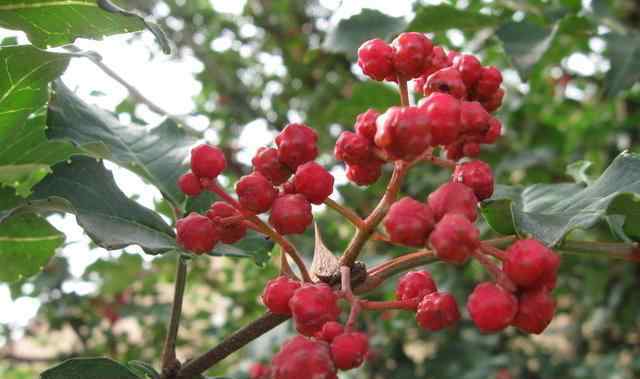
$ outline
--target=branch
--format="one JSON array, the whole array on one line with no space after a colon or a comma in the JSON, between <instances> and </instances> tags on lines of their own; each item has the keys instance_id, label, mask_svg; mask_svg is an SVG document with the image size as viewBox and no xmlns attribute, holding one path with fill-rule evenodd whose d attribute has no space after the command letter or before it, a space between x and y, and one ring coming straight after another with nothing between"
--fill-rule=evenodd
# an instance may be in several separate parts
<instances>
[{"instance_id":1,"label":"branch","mask_svg":"<svg viewBox=\"0 0 640 379\"><path fill-rule=\"evenodd\" d=\"M166 337L162 354L161 365L163 373L163 377L174 377L176 371L179 367L179 363L176 358L175 349L178 330L181 316L184 292L186 283L187 270L187 266L182 257L178 255L178 260L176 272L176 278L172 308L171 313L171 317Z\"/></svg>"},{"instance_id":2,"label":"branch","mask_svg":"<svg viewBox=\"0 0 640 379\"><path fill-rule=\"evenodd\" d=\"M437 261L437 259L432 251L428 250L421 250L416 252L404 255L386 262L369 270L367 280L362 284L354 289L357 294L368 292L376 288L383 283L386 279L399 273L413 268L429 264Z\"/></svg>"},{"instance_id":3,"label":"branch","mask_svg":"<svg viewBox=\"0 0 640 379\"><path fill-rule=\"evenodd\" d=\"M365 224L361 217L356 214L353 210L340 204L333 200L329 198L327 198L324 203L326 205L330 208L336 211L348 220L355 226L360 229L364 228Z\"/></svg>"}]
</instances>

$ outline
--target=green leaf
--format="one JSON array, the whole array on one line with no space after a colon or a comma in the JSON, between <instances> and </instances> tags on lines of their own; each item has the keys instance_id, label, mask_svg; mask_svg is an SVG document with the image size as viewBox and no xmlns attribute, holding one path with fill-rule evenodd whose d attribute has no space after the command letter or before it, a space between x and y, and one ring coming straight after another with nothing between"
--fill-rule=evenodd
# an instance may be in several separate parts
<instances>
[{"instance_id":1,"label":"green leaf","mask_svg":"<svg viewBox=\"0 0 640 379\"><path fill-rule=\"evenodd\" d=\"M3 223L0 229L0 282L12 282L20 280L40 272L64 241L64 235L49 224L46 220L39 216L30 214L12 216Z\"/></svg>"},{"instance_id":2,"label":"green leaf","mask_svg":"<svg viewBox=\"0 0 640 379\"><path fill-rule=\"evenodd\" d=\"M250 231L244 239L232 245L224 244L219 244L208 254L212 256L221 256L242 258L244 257L253 258L257 265L262 266L268 262L270 258L270 253L274 245L273 242L262 235L252 231Z\"/></svg>"},{"instance_id":3,"label":"green leaf","mask_svg":"<svg viewBox=\"0 0 640 379\"><path fill-rule=\"evenodd\" d=\"M552 246L560 243L565 236L575 229L588 229L603 221L608 222L612 229L624 234L623 239L640 240L640 155L624 153L615 159L600 177L589 186L573 183L551 184L537 184L525 188L499 187L493 197L482 203L482 211L488 223L497 231L504 234L515 233L526 236L530 235Z\"/></svg>"},{"instance_id":4,"label":"green leaf","mask_svg":"<svg viewBox=\"0 0 640 379\"><path fill-rule=\"evenodd\" d=\"M142 265L142 258L136 254L122 254L119 258L112 260L101 259L88 266L83 275L88 280L96 274L100 279L100 293L107 296L112 296L122 292L130 286L138 278L141 271L143 270Z\"/></svg>"},{"instance_id":5,"label":"green leaf","mask_svg":"<svg viewBox=\"0 0 640 379\"><path fill-rule=\"evenodd\" d=\"M45 371L40 374L41 379L134 379L140 379L129 368L110 359L106 358L73 358L62 363Z\"/></svg>"},{"instance_id":6,"label":"green leaf","mask_svg":"<svg viewBox=\"0 0 640 379\"><path fill-rule=\"evenodd\" d=\"M434 6L422 6L417 9L416 15L406 30L412 31L437 33L446 31L450 29L458 29L466 31L473 31L496 26L501 20L497 17L467 10L462 10L450 5L443 4Z\"/></svg>"},{"instance_id":7,"label":"green leaf","mask_svg":"<svg viewBox=\"0 0 640 379\"><path fill-rule=\"evenodd\" d=\"M607 43L605 54L610 61L611 66L607 74L605 83L606 87L606 95L613 96L624 90L629 88L640 79L640 33L635 32L627 35L612 33L605 34L603 37Z\"/></svg>"},{"instance_id":8,"label":"green leaf","mask_svg":"<svg viewBox=\"0 0 640 379\"><path fill-rule=\"evenodd\" d=\"M588 174L589 170L593 164L591 161L584 161L579 161L569 164L566 169L566 173L573 178L575 182L579 183L592 184L592 178Z\"/></svg>"},{"instance_id":9,"label":"green leaf","mask_svg":"<svg viewBox=\"0 0 640 379\"><path fill-rule=\"evenodd\" d=\"M546 29L534 23L526 21L520 22L509 22L504 24L497 30L496 35L502 42L505 52L509 57L522 78L526 80L536 64L538 63L549 48L557 30L557 26L551 29Z\"/></svg>"},{"instance_id":10,"label":"green leaf","mask_svg":"<svg viewBox=\"0 0 640 379\"><path fill-rule=\"evenodd\" d=\"M373 38L389 39L406 28L407 23L403 17L391 17L379 11L365 8L358 14L346 19L341 20L330 28L323 44L323 48L328 51L338 53L345 53L349 55L355 55L358 49L363 42Z\"/></svg>"},{"instance_id":11,"label":"green leaf","mask_svg":"<svg viewBox=\"0 0 640 379\"><path fill-rule=\"evenodd\" d=\"M130 370L134 371L140 378L147 379L160 379L162 375L155 370L153 366L145 362L135 360L133 361L129 361L127 364Z\"/></svg>"},{"instance_id":12,"label":"green leaf","mask_svg":"<svg viewBox=\"0 0 640 379\"><path fill-rule=\"evenodd\" d=\"M184 196L177 186L178 177L189 169L184 158L188 156L191 147L198 141L169 119L158 126L151 128L136 125L126 126L119 123L111 114L94 106L87 104L77 97L59 81L54 84L54 95L49 105L48 120L48 136L53 139L68 140L88 151L94 156L108 159L135 172L157 187L176 207L184 201ZM106 156L104 146L108 152Z\"/></svg>"}]
</instances>

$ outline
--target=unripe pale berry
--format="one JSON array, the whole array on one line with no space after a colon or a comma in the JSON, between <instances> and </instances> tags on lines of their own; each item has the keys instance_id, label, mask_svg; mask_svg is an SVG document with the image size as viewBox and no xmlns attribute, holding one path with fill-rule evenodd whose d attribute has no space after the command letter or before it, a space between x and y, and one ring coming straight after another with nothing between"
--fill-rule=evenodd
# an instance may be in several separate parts
<instances>
[{"instance_id":1,"label":"unripe pale berry","mask_svg":"<svg viewBox=\"0 0 640 379\"><path fill-rule=\"evenodd\" d=\"M202 190L201 183L200 185L200 180L195 174L191 172L187 172L179 177L178 182L178 186L183 193L188 196L196 196L200 194Z\"/></svg>"},{"instance_id":2,"label":"unripe pale berry","mask_svg":"<svg viewBox=\"0 0 640 379\"><path fill-rule=\"evenodd\" d=\"M250 367L249 372L249 379L270 379L271 375L271 368L267 365L265 365L261 363L255 363Z\"/></svg>"},{"instance_id":3,"label":"unripe pale berry","mask_svg":"<svg viewBox=\"0 0 640 379\"><path fill-rule=\"evenodd\" d=\"M309 339L302 336L295 336L284 344L280 350L274 357L272 361L272 379L299 379L303 378L324 379L337 379L336 369L332 359L329 344L323 341Z\"/></svg>"},{"instance_id":4,"label":"unripe pale berry","mask_svg":"<svg viewBox=\"0 0 640 379\"><path fill-rule=\"evenodd\" d=\"M307 199L301 194L286 194L279 197L274 201L269 219L269 223L281 234L285 235L290 234L302 234L312 222L313 218L311 205Z\"/></svg>"},{"instance_id":5,"label":"unripe pale berry","mask_svg":"<svg viewBox=\"0 0 640 379\"><path fill-rule=\"evenodd\" d=\"M275 185L279 185L287 181L291 174L291 170L278 159L278 152L276 149L267 147L261 147L253 158L252 163L255 170L260 173Z\"/></svg>"},{"instance_id":6,"label":"unripe pale berry","mask_svg":"<svg viewBox=\"0 0 640 379\"><path fill-rule=\"evenodd\" d=\"M330 321L325 323L320 331L316 334L316 338L323 340L330 343L338 336L344 333L345 329L343 325L338 322L334 321Z\"/></svg>"},{"instance_id":7,"label":"unripe pale berry","mask_svg":"<svg viewBox=\"0 0 640 379\"><path fill-rule=\"evenodd\" d=\"M490 115L478 101L462 101L461 106L460 121L463 133L485 134L489 127L489 123Z\"/></svg>"},{"instance_id":8,"label":"unripe pale berry","mask_svg":"<svg viewBox=\"0 0 640 379\"><path fill-rule=\"evenodd\" d=\"M429 331L438 331L454 325L460 318L459 307L453 295L445 292L433 292L423 297L417 307L416 320L421 327Z\"/></svg>"},{"instance_id":9,"label":"unripe pale berry","mask_svg":"<svg viewBox=\"0 0 640 379\"><path fill-rule=\"evenodd\" d=\"M543 332L549 324L553 318L555 311L556 304L554 299L546 288L537 288L539 289L527 290L520 294L518 298L518 311L511 324L526 333L539 334Z\"/></svg>"},{"instance_id":10,"label":"unripe pale berry","mask_svg":"<svg viewBox=\"0 0 640 379\"><path fill-rule=\"evenodd\" d=\"M434 146L451 144L456 140L461 130L460 113L460 101L450 95L442 93L434 93L420 101L419 106L424 109L427 117L427 121L431 134L431 144Z\"/></svg>"},{"instance_id":11,"label":"unripe pale berry","mask_svg":"<svg viewBox=\"0 0 640 379\"><path fill-rule=\"evenodd\" d=\"M477 217L477 199L472 189L463 184L454 182L450 182L442 185L428 196L427 202L433 213L436 220L440 219L446 214L456 213L466 217L469 221L474 222Z\"/></svg>"},{"instance_id":12,"label":"unripe pale berry","mask_svg":"<svg viewBox=\"0 0 640 379\"><path fill-rule=\"evenodd\" d=\"M479 248L479 231L466 217L456 213L451 214L447 214L440 220L431 234L429 240L429 244L438 258L446 262L456 264L461 264L465 263L475 249Z\"/></svg>"},{"instance_id":13,"label":"unripe pale berry","mask_svg":"<svg viewBox=\"0 0 640 379\"><path fill-rule=\"evenodd\" d=\"M464 99L467 95L467 90L460 73L453 67L447 67L435 72L429 76L423 90L426 95L437 92L450 94L452 96L458 99Z\"/></svg>"},{"instance_id":14,"label":"unripe pale berry","mask_svg":"<svg viewBox=\"0 0 640 379\"><path fill-rule=\"evenodd\" d=\"M505 252L505 259L503 263L503 269L505 273L516 285L526 288L534 288L543 285L545 276L549 275L554 276L557 269L557 265L556 254L550 249L535 239L516 240Z\"/></svg>"},{"instance_id":15,"label":"unripe pale berry","mask_svg":"<svg viewBox=\"0 0 640 379\"><path fill-rule=\"evenodd\" d=\"M295 291L301 287L301 283L285 276L279 276L279 277L269 280L264 289L261 297L262 301L269 311L275 314L286 315L291 315L291 310L289 306L289 302Z\"/></svg>"},{"instance_id":16,"label":"unripe pale berry","mask_svg":"<svg viewBox=\"0 0 640 379\"><path fill-rule=\"evenodd\" d=\"M336 142L334 153L337 159L344 161L349 164L359 164L364 163L371 159L373 146L370 140L358 134L348 131L343 131L340 135Z\"/></svg>"},{"instance_id":17,"label":"unripe pale berry","mask_svg":"<svg viewBox=\"0 0 640 379\"><path fill-rule=\"evenodd\" d=\"M231 222L224 222L225 218L240 216L240 212L232 206L227 203L221 201L217 201L212 204L206 215L213 223L214 227L222 242L228 244L232 244L239 241L246 235L247 227L242 219Z\"/></svg>"},{"instance_id":18,"label":"unripe pale berry","mask_svg":"<svg viewBox=\"0 0 640 379\"><path fill-rule=\"evenodd\" d=\"M289 302L296 328L299 333L308 336L313 336L320 330L326 322L337 320L341 310L338 306L338 297L328 285L323 283L305 284L300 288L296 290Z\"/></svg>"},{"instance_id":19,"label":"unripe pale berry","mask_svg":"<svg viewBox=\"0 0 640 379\"><path fill-rule=\"evenodd\" d=\"M313 160L318 156L317 141L318 137L316 131L304 124L290 124L285 127L275 139L276 144L278 148L278 156L280 161L287 165L290 169L295 171L299 165Z\"/></svg>"},{"instance_id":20,"label":"unripe pale berry","mask_svg":"<svg viewBox=\"0 0 640 379\"><path fill-rule=\"evenodd\" d=\"M358 64L361 68L364 74L375 80L380 81L384 80L386 77L394 74L393 59L394 50L391 46L381 39L373 39L368 41L367 41L360 46L357 53L358 57Z\"/></svg>"},{"instance_id":21,"label":"unripe pale berry","mask_svg":"<svg viewBox=\"0 0 640 379\"><path fill-rule=\"evenodd\" d=\"M517 313L518 307L517 298L511 293L494 283L484 282L476 286L468 299L467 308L474 323L479 330L485 333L490 333L499 331L507 327L512 321Z\"/></svg>"},{"instance_id":22,"label":"unripe pale berry","mask_svg":"<svg viewBox=\"0 0 640 379\"><path fill-rule=\"evenodd\" d=\"M394 51L393 58L393 62L395 70L403 79L408 80L419 76L428 62L432 52L433 46L431 40L422 33L412 32L400 33L393 41L391 45Z\"/></svg>"},{"instance_id":23,"label":"unripe pale berry","mask_svg":"<svg viewBox=\"0 0 640 379\"><path fill-rule=\"evenodd\" d=\"M429 130L426 113L421 107L406 106L408 107L391 107L377 119L377 130L375 138L375 144L389 154L392 158L397 159L409 160L423 153L429 146L431 142L431 134Z\"/></svg>"},{"instance_id":24,"label":"unripe pale berry","mask_svg":"<svg viewBox=\"0 0 640 379\"><path fill-rule=\"evenodd\" d=\"M479 78L477 82L475 83L474 90L476 97L483 99L490 98L499 88L502 82L502 76L500 71L496 67L490 66L492 67L483 67Z\"/></svg>"},{"instance_id":25,"label":"unripe pale berry","mask_svg":"<svg viewBox=\"0 0 640 379\"><path fill-rule=\"evenodd\" d=\"M380 114L376 110L372 109L368 109L366 112L362 113L357 116L356 121L354 125L354 129L357 134L365 138L369 141L373 143L376 132L376 122L377 118Z\"/></svg>"},{"instance_id":26,"label":"unripe pale berry","mask_svg":"<svg viewBox=\"0 0 640 379\"><path fill-rule=\"evenodd\" d=\"M194 212L181 219L176 222L177 242L187 250L197 254L205 253L213 249L220 237L217 233L212 222L206 217Z\"/></svg>"},{"instance_id":27,"label":"unripe pale berry","mask_svg":"<svg viewBox=\"0 0 640 379\"><path fill-rule=\"evenodd\" d=\"M461 183L472 189L477 199L482 200L489 198L493 194L494 188L494 177L490 166L485 162L478 160L457 164L452 175L452 181Z\"/></svg>"},{"instance_id":28,"label":"unripe pale berry","mask_svg":"<svg viewBox=\"0 0 640 379\"><path fill-rule=\"evenodd\" d=\"M277 191L270 181L261 174L257 172L250 173L252 174L241 177L235 185L235 190L238 196L238 199L242 207L247 210L258 214L268 211L271 207L277 195Z\"/></svg>"},{"instance_id":29,"label":"unripe pale berry","mask_svg":"<svg viewBox=\"0 0 640 379\"><path fill-rule=\"evenodd\" d=\"M418 201L409 197L405 197L391 205L387 215L384 220L383 224L392 241L406 245L419 247L424 245L435 223L433 215L428 205Z\"/></svg>"},{"instance_id":30,"label":"unripe pale berry","mask_svg":"<svg viewBox=\"0 0 640 379\"><path fill-rule=\"evenodd\" d=\"M348 370L361 366L367 355L369 348L368 338L366 334L359 332L351 332L339 335L333 340L330 347L333 360L337 368L343 370Z\"/></svg>"},{"instance_id":31,"label":"unripe pale berry","mask_svg":"<svg viewBox=\"0 0 640 379\"><path fill-rule=\"evenodd\" d=\"M296 192L305 196L310 203L317 204L321 204L330 196L333 191L334 177L323 167L315 162L308 162L299 166L293 180Z\"/></svg>"},{"instance_id":32,"label":"unripe pale berry","mask_svg":"<svg viewBox=\"0 0 640 379\"><path fill-rule=\"evenodd\" d=\"M378 180L382 173L382 167L384 163L382 160L374 159L369 162L361 164L355 165L347 165L347 170L346 175L348 179L358 185L363 186L369 185L374 183Z\"/></svg>"},{"instance_id":33,"label":"unripe pale berry","mask_svg":"<svg viewBox=\"0 0 640 379\"><path fill-rule=\"evenodd\" d=\"M459 71L464 82L467 88L471 88L479 79L482 73L483 68L480 62L475 56L467 54L461 54L453 59L453 66Z\"/></svg>"},{"instance_id":34,"label":"unripe pale berry","mask_svg":"<svg viewBox=\"0 0 640 379\"><path fill-rule=\"evenodd\" d=\"M226 161L223 153L220 149L204 144L203 144L196 147L191 150L191 168L193 173L200 178L215 178L226 168Z\"/></svg>"},{"instance_id":35,"label":"unripe pale berry","mask_svg":"<svg viewBox=\"0 0 640 379\"><path fill-rule=\"evenodd\" d=\"M437 291L437 287L429 272L423 271L413 271L404 274L398 281L395 294L396 299L402 301L415 301L415 306L417 306L420 301L424 296Z\"/></svg>"}]
</instances>

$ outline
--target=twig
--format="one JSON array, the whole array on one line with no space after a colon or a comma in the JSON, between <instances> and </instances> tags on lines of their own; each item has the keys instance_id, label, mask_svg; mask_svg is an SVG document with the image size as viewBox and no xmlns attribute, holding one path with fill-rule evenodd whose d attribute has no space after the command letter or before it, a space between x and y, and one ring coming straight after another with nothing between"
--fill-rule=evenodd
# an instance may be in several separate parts
<instances>
[{"instance_id":1,"label":"twig","mask_svg":"<svg viewBox=\"0 0 640 379\"><path fill-rule=\"evenodd\" d=\"M404 255L386 262L369 270L367 280L362 284L354 289L355 294L368 292L376 288L390 277L404 271L417 267L429 264L437 261L434 253L429 250L422 250L416 252Z\"/></svg>"},{"instance_id":2,"label":"twig","mask_svg":"<svg viewBox=\"0 0 640 379\"><path fill-rule=\"evenodd\" d=\"M161 362L163 373L166 377L170 377L174 376L179 364L176 358L175 349L177 336L181 315L187 272L187 267L186 263L182 257L178 254L177 264L176 277L170 323L168 329L164 345Z\"/></svg>"},{"instance_id":3,"label":"twig","mask_svg":"<svg viewBox=\"0 0 640 379\"><path fill-rule=\"evenodd\" d=\"M351 222L355 226L360 229L364 228L364 220L359 216L351 209L340 204L329 198L327 198L324 203L330 208L336 211Z\"/></svg>"},{"instance_id":4,"label":"twig","mask_svg":"<svg viewBox=\"0 0 640 379\"><path fill-rule=\"evenodd\" d=\"M410 104L409 96L408 92L407 81L401 77L399 75L397 79L398 81L399 89L401 100L401 105L404 106L409 106Z\"/></svg>"}]
</instances>

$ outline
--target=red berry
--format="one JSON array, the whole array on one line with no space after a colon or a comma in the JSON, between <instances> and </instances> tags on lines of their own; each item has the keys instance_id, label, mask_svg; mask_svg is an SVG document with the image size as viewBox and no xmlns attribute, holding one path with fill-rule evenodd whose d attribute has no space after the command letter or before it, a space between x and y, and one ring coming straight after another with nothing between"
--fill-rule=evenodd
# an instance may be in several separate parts
<instances>
[{"instance_id":1,"label":"red berry","mask_svg":"<svg viewBox=\"0 0 640 379\"><path fill-rule=\"evenodd\" d=\"M380 81L384 80L386 77L394 74L393 61L394 49L381 39L372 39L362 44L358 50L358 63L365 75L369 76L372 79Z\"/></svg>"},{"instance_id":2,"label":"red berry","mask_svg":"<svg viewBox=\"0 0 640 379\"><path fill-rule=\"evenodd\" d=\"M405 197L400 200L392 204L384 221L384 226L392 241L406 245L419 247L424 246L429 234L432 230L434 225L434 220L433 215L428 205L408 197Z\"/></svg>"},{"instance_id":3,"label":"red berry","mask_svg":"<svg viewBox=\"0 0 640 379\"><path fill-rule=\"evenodd\" d=\"M299 166L293 179L296 192L304 195L312 204L321 204L330 196L333 191L334 177L323 167L315 162L309 162Z\"/></svg>"},{"instance_id":4,"label":"red berry","mask_svg":"<svg viewBox=\"0 0 640 379\"><path fill-rule=\"evenodd\" d=\"M318 150L316 145L318 137L316 132L311 128L303 124L289 124L282 130L275 140L278 150L278 154L279 160L288 166L291 170L295 170L298 166L307 162L314 160L318 154Z\"/></svg>"},{"instance_id":5,"label":"red berry","mask_svg":"<svg viewBox=\"0 0 640 379\"><path fill-rule=\"evenodd\" d=\"M494 186L494 177L490 166L486 162L478 160L457 164L452 175L452 181L461 183L472 189L477 199L482 200L489 198L493 194Z\"/></svg>"},{"instance_id":6,"label":"red berry","mask_svg":"<svg viewBox=\"0 0 640 379\"><path fill-rule=\"evenodd\" d=\"M453 66L459 71L464 82L467 88L471 88L479 79L481 76L483 68L480 62L475 56L467 54L461 54L453 59Z\"/></svg>"},{"instance_id":7,"label":"red berry","mask_svg":"<svg viewBox=\"0 0 640 379\"><path fill-rule=\"evenodd\" d=\"M462 158L463 156L463 147L462 143L458 142L454 143L446 146L446 155L447 159L451 160L456 161Z\"/></svg>"},{"instance_id":8,"label":"red berry","mask_svg":"<svg viewBox=\"0 0 640 379\"><path fill-rule=\"evenodd\" d=\"M468 142L463 145L462 151L464 155L464 156L471 157L477 157L480 153L480 146L478 143L474 142Z\"/></svg>"},{"instance_id":9,"label":"red berry","mask_svg":"<svg viewBox=\"0 0 640 379\"><path fill-rule=\"evenodd\" d=\"M468 219L459 214L454 213L452 214L447 214L440 220L431 234L429 240L429 244L438 258L446 262L456 264L461 264L465 263L472 253L479 245L479 231Z\"/></svg>"},{"instance_id":10,"label":"red berry","mask_svg":"<svg viewBox=\"0 0 640 379\"><path fill-rule=\"evenodd\" d=\"M249 379L270 379L271 375L271 368L267 365L266 365L259 363L254 363L249 370Z\"/></svg>"},{"instance_id":11,"label":"red berry","mask_svg":"<svg viewBox=\"0 0 640 379\"><path fill-rule=\"evenodd\" d=\"M434 46L432 52L429 64L425 68L421 76L424 80L423 87L429 75L436 71L449 66L447 59L447 55L443 48L439 46Z\"/></svg>"},{"instance_id":12,"label":"red berry","mask_svg":"<svg viewBox=\"0 0 640 379\"><path fill-rule=\"evenodd\" d=\"M290 234L302 234L313 221L311 205L307 199L302 194L286 194L279 197L274 201L269 219L269 223L281 234L285 235Z\"/></svg>"},{"instance_id":13,"label":"red berry","mask_svg":"<svg viewBox=\"0 0 640 379\"><path fill-rule=\"evenodd\" d=\"M447 66L452 66L454 61L457 57L461 55L461 53L457 51L453 50L452 50L447 53Z\"/></svg>"},{"instance_id":14,"label":"red berry","mask_svg":"<svg viewBox=\"0 0 640 379\"><path fill-rule=\"evenodd\" d=\"M475 84L474 90L476 97L483 99L490 98L499 88L502 82L502 76L500 71L496 67L490 66L492 67L483 67L479 78Z\"/></svg>"},{"instance_id":15,"label":"red berry","mask_svg":"<svg viewBox=\"0 0 640 379\"><path fill-rule=\"evenodd\" d=\"M337 368L343 370L348 370L361 366L366 357L369 347L368 338L366 334L359 332L343 333L336 337L331 344L331 354Z\"/></svg>"},{"instance_id":16,"label":"red berry","mask_svg":"<svg viewBox=\"0 0 640 379\"><path fill-rule=\"evenodd\" d=\"M261 147L253 158L252 162L254 169L265 177L275 185L279 185L287 181L291 174L291 170L278 159L278 152L276 149L267 147Z\"/></svg>"},{"instance_id":17,"label":"red berry","mask_svg":"<svg viewBox=\"0 0 640 379\"><path fill-rule=\"evenodd\" d=\"M398 281L395 294L396 299L402 301L415 301L415 305L417 306L421 299L426 295L437 291L436 285L429 272L423 271L414 271L404 274Z\"/></svg>"},{"instance_id":18,"label":"red berry","mask_svg":"<svg viewBox=\"0 0 640 379\"><path fill-rule=\"evenodd\" d=\"M526 333L539 334L543 332L552 320L555 312L556 305L555 301L546 288L538 288L540 289L528 290L522 293L518 299L518 311L511 324Z\"/></svg>"},{"instance_id":19,"label":"red berry","mask_svg":"<svg viewBox=\"0 0 640 379\"><path fill-rule=\"evenodd\" d=\"M513 377L508 369L504 368L501 368L496 374L495 379L513 379Z\"/></svg>"},{"instance_id":20,"label":"red berry","mask_svg":"<svg viewBox=\"0 0 640 379\"><path fill-rule=\"evenodd\" d=\"M450 182L442 185L428 196L427 202L433 213L436 220L440 220L445 214L452 213L460 214L473 223L477 217L477 200L472 189L460 183Z\"/></svg>"},{"instance_id":21,"label":"red berry","mask_svg":"<svg viewBox=\"0 0 640 379\"><path fill-rule=\"evenodd\" d=\"M494 117L489 117L489 128L485 134L483 138L482 143L487 144L494 144L501 135L502 129L502 124L498 119Z\"/></svg>"},{"instance_id":22,"label":"red berry","mask_svg":"<svg viewBox=\"0 0 640 379\"><path fill-rule=\"evenodd\" d=\"M503 263L503 269L506 275L516 284L521 287L528 288L540 287L543 284L545 276L549 275L554 276L558 266L558 261L555 253L537 240L533 239L517 240L506 250L505 259Z\"/></svg>"},{"instance_id":23,"label":"red berry","mask_svg":"<svg viewBox=\"0 0 640 379\"><path fill-rule=\"evenodd\" d=\"M295 291L293 296L289 302L296 328L299 333L308 336L312 336L322 329L323 325L327 322L337 320L341 310L338 306L338 297L328 285L323 283L313 284L308 283Z\"/></svg>"},{"instance_id":24,"label":"red berry","mask_svg":"<svg viewBox=\"0 0 640 379\"><path fill-rule=\"evenodd\" d=\"M368 109L367 111L358 115L355 123L354 128L357 134L365 138L369 141L373 143L376 132L376 120L380 113L373 109Z\"/></svg>"},{"instance_id":25,"label":"red berry","mask_svg":"<svg viewBox=\"0 0 640 379\"><path fill-rule=\"evenodd\" d=\"M511 293L496 284L488 282L484 282L477 285L469 297L467 304L467 308L473 321L478 329L485 333L497 332L507 327L512 321L517 313L518 307L517 298Z\"/></svg>"},{"instance_id":26,"label":"red berry","mask_svg":"<svg viewBox=\"0 0 640 379\"><path fill-rule=\"evenodd\" d=\"M366 162L372 158L372 148L373 150L372 142L365 137L349 131L345 131L340 134L335 146L334 153L337 159L347 162L349 164L360 164Z\"/></svg>"},{"instance_id":27,"label":"red berry","mask_svg":"<svg viewBox=\"0 0 640 379\"><path fill-rule=\"evenodd\" d=\"M432 138L431 144L434 146L441 145L447 145L453 143L457 138L461 130L460 115L460 101L450 95L442 93L434 93L420 101L420 107L425 110Z\"/></svg>"},{"instance_id":28,"label":"red berry","mask_svg":"<svg viewBox=\"0 0 640 379\"><path fill-rule=\"evenodd\" d=\"M429 130L426 113L423 109L418 107L409 106L407 107L391 107L377 119L377 132L375 138L375 144L386 152L395 159L402 159L406 160L411 159L421 154L429 147L431 140L431 134Z\"/></svg>"},{"instance_id":29,"label":"red berry","mask_svg":"<svg viewBox=\"0 0 640 379\"><path fill-rule=\"evenodd\" d=\"M213 223L218 235L223 243L232 244L242 239L246 235L247 227L241 219L230 222L224 222L225 218L240 216L240 212L232 206L222 201L217 201L212 204L206 215Z\"/></svg>"},{"instance_id":30,"label":"red berry","mask_svg":"<svg viewBox=\"0 0 640 379\"><path fill-rule=\"evenodd\" d=\"M454 67L449 67L438 70L429 76L425 85L424 90L425 95L437 92L450 94L452 96L458 99L464 99L467 94L467 90L460 73Z\"/></svg>"},{"instance_id":31,"label":"red berry","mask_svg":"<svg viewBox=\"0 0 640 379\"><path fill-rule=\"evenodd\" d=\"M344 326L338 322L334 321L330 321L325 323L320 331L316 334L316 338L323 340L330 343L338 336L344 333Z\"/></svg>"},{"instance_id":32,"label":"red berry","mask_svg":"<svg viewBox=\"0 0 640 379\"><path fill-rule=\"evenodd\" d=\"M489 114L479 102L475 101L462 101L461 104L460 121L463 133L467 133L484 134L489 128L489 121L491 116Z\"/></svg>"},{"instance_id":33,"label":"red berry","mask_svg":"<svg viewBox=\"0 0 640 379\"><path fill-rule=\"evenodd\" d=\"M188 196L196 196L200 194L202 190L201 183L200 185L200 180L195 174L191 172L187 172L179 177L178 182L178 186L183 193Z\"/></svg>"},{"instance_id":34,"label":"red berry","mask_svg":"<svg viewBox=\"0 0 640 379\"><path fill-rule=\"evenodd\" d=\"M177 238L177 242L184 248L189 251L199 254L207 252L213 249L220 237L217 233L212 222L206 217L194 212L180 219L176 222Z\"/></svg>"},{"instance_id":35,"label":"red berry","mask_svg":"<svg viewBox=\"0 0 640 379\"><path fill-rule=\"evenodd\" d=\"M374 159L369 162L361 164L355 165L347 165L347 170L346 175L348 179L358 185L363 186L372 184L378 180L382 173L381 169L384 162L378 159Z\"/></svg>"},{"instance_id":36,"label":"red berry","mask_svg":"<svg viewBox=\"0 0 640 379\"><path fill-rule=\"evenodd\" d=\"M554 289L556 287L557 277L557 272L559 268L560 264L560 256L554 253L554 254L547 255L547 269L543 275L540 281L540 287L544 287L550 290Z\"/></svg>"},{"instance_id":37,"label":"red berry","mask_svg":"<svg viewBox=\"0 0 640 379\"><path fill-rule=\"evenodd\" d=\"M197 176L203 178L215 178L226 168L226 161L223 153L220 149L204 144L203 144L196 147L191 150L191 168L193 173Z\"/></svg>"},{"instance_id":38,"label":"red berry","mask_svg":"<svg viewBox=\"0 0 640 379\"><path fill-rule=\"evenodd\" d=\"M274 357L272 361L272 379L299 379L303 378L324 379L337 379L336 369L332 359L329 344L323 341L314 340L299 336L295 336L284 344L280 350Z\"/></svg>"},{"instance_id":39,"label":"red berry","mask_svg":"<svg viewBox=\"0 0 640 379\"><path fill-rule=\"evenodd\" d=\"M412 32L406 32L401 34L393 40L392 45L394 51L393 58L393 62L395 70L405 80L414 78L420 75L428 62L432 52L433 46L431 40L422 33Z\"/></svg>"},{"instance_id":40,"label":"red berry","mask_svg":"<svg viewBox=\"0 0 640 379\"><path fill-rule=\"evenodd\" d=\"M266 177L256 171L251 174L241 177L235 185L235 190L238 196L238 199L242 207L247 210L258 214L268 211L271 207L277 195L277 190Z\"/></svg>"},{"instance_id":41,"label":"red berry","mask_svg":"<svg viewBox=\"0 0 640 379\"><path fill-rule=\"evenodd\" d=\"M502 105L502 101L505 93L503 89L499 88L500 89L496 90L492 96L486 100L483 100L481 103L485 109L489 112L493 112L495 111Z\"/></svg>"},{"instance_id":42,"label":"red berry","mask_svg":"<svg viewBox=\"0 0 640 379\"><path fill-rule=\"evenodd\" d=\"M269 310L271 313L283 315L291 315L291 310L289 306L289 302L296 290L302 286L300 282L289 278L285 276L279 276L279 277L269 280L264 289L261 297L264 304Z\"/></svg>"},{"instance_id":43,"label":"red berry","mask_svg":"<svg viewBox=\"0 0 640 379\"><path fill-rule=\"evenodd\" d=\"M455 299L451 294L443 292L433 292L423 297L417 307L416 320L421 327L429 331L438 331L451 326L458 322L460 318L459 308Z\"/></svg>"}]
</instances>

